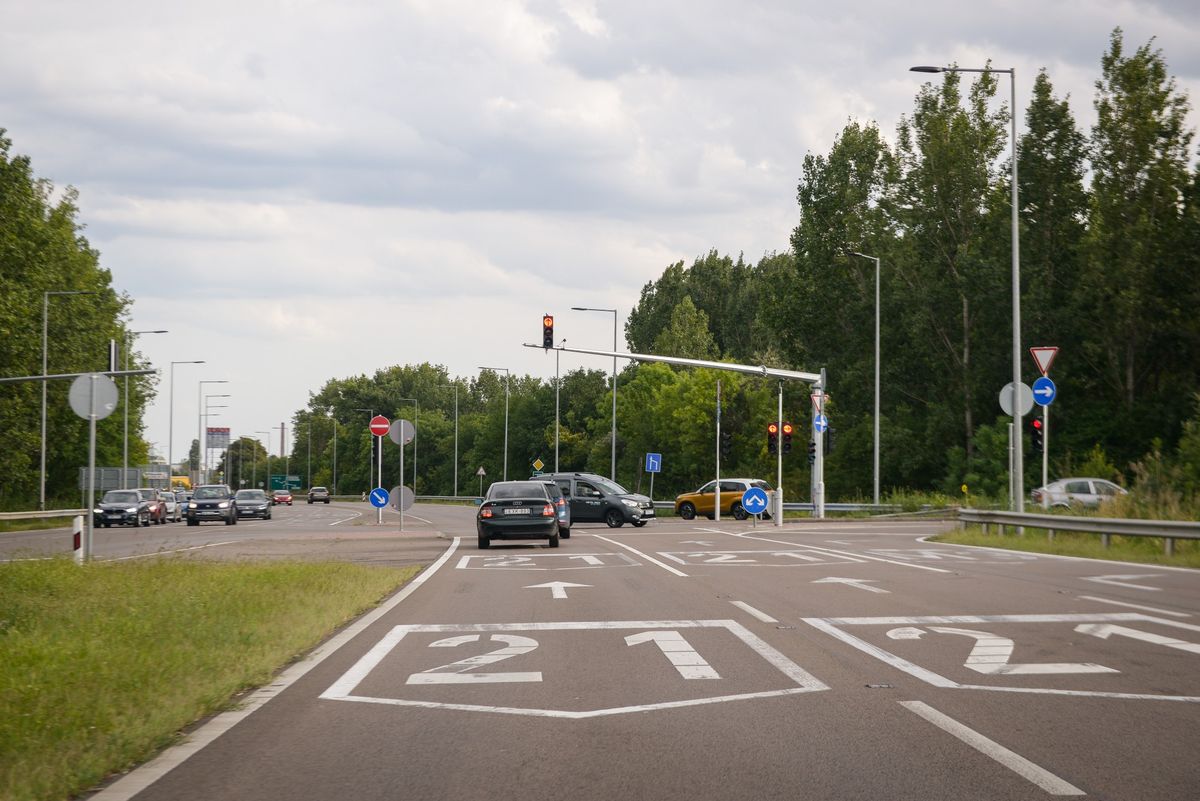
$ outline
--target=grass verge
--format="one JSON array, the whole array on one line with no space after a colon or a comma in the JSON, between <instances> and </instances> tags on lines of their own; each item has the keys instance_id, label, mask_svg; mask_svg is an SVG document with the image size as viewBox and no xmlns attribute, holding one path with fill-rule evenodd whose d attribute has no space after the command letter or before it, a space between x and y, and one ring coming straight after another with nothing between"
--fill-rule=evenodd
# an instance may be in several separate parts
<instances>
[{"instance_id":1,"label":"grass verge","mask_svg":"<svg viewBox=\"0 0 1200 801\"><path fill-rule=\"evenodd\" d=\"M1165 553L1163 540L1159 538L1112 536L1109 549L1103 546L1099 535L1079 532L1056 532L1053 539L1049 538L1046 530L1026 528L1024 536L1013 533L997 534L984 534L980 526L969 526L964 528L929 538L933 542L994 547L1022 551L1083 557L1122 562L1132 562L1180 567L1200 568L1200 542L1189 540L1175 540L1175 555L1169 558Z\"/></svg>"},{"instance_id":2,"label":"grass verge","mask_svg":"<svg viewBox=\"0 0 1200 801\"><path fill-rule=\"evenodd\" d=\"M0 520L0 533L63 528L68 528L72 525L73 517L61 517L57 518L10 520Z\"/></svg>"},{"instance_id":3,"label":"grass verge","mask_svg":"<svg viewBox=\"0 0 1200 801\"><path fill-rule=\"evenodd\" d=\"M276 671L408 580L419 568L378 568L339 563L222 563L169 559L77 566L68 558L12 564L0 567L0 774L0 798L22 801L65 798L90 788L110 774L133 767L172 742L184 726L226 707L237 693L266 683Z\"/></svg>"}]
</instances>

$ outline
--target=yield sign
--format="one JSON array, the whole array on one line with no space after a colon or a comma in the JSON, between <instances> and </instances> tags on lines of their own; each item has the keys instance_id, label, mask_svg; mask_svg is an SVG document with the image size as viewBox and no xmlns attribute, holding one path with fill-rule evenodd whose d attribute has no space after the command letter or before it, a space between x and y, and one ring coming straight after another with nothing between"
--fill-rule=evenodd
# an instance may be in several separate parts
<instances>
[{"instance_id":1,"label":"yield sign","mask_svg":"<svg viewBox=\"0 0 1200 801\"><path fill-rule=\"evenodd\" d=\"M1031 347L1030 352L1038 368L1044 377L1047 375L1051 365L1058 351L1058 347Z\"/></svg>"}]
</instances>

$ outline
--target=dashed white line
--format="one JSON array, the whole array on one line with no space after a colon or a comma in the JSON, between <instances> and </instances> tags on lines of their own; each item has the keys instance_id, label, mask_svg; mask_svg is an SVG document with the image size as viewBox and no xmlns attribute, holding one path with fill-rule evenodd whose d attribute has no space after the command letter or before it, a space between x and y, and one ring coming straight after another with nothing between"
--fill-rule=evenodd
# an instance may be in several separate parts
<instances>
[{"instance_id":1,"label":"dashed white line","mask_svg":"<svg viewBox=\"0 0 1200 801\"><path fill-rule=\"evenodd\" d=\"M988 757L998 762L1052 795L1065 796L1083 796L1085 792L1036 764L920 701L898 702L904 707Z\"/></svg>"},{"instance_id":2,"label":"dashed white line","mask_svg":"<svg viewBox=\"0 0 1200 801\"><path fill-rule=\"evenodd\" d=\"M1093 596L1080 595L1080 599L1087 600L1143 610L1175 617L1190 617L1191 615L1184 613L1161 609L1154 607L1124 602Z\"/></svg>"},{"instance_id":3,"label":"dashed white line","mask_svg":"<svg viewBox=\"0 0 1200 801\"><path fill-rule=\"evenodd\" d=\"M236 541L226 541L165 551L156 551L152 553L143 554L99 560L95 561L104 562L112 562L129 560L147 558L168 554L179 553L232 544L242 543L241 539Z\"/></svg>"},{"instance_id":4,"label":"dashed white line","mask_svg":"<svg viewBox=\"0 0 1200 801\"><path fill-rule=\"evenodd\" d=\"M778 623L778 620L757 609L746 603L739 601L731 601L731 604L736 606L762 622L771 623Z\"/></svg>"}]
</instances>

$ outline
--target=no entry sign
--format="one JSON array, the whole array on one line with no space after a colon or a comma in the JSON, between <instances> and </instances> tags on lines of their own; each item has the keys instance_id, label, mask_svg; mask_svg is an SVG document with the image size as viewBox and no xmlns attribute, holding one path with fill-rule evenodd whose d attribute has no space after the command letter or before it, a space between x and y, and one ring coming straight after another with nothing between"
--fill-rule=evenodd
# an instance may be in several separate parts
<instances>
[{"instance_id":1,"label":"no entry sign","mask_svg":"<svg viewBox=\"0 0 1200 801\"><path fill-rule=\"evenodd\" d=\"M369 430L373 435L381 437L388 434L390 423L388 419L380 414L371 419L369 426Z\"/></svg>"}]
</instances>

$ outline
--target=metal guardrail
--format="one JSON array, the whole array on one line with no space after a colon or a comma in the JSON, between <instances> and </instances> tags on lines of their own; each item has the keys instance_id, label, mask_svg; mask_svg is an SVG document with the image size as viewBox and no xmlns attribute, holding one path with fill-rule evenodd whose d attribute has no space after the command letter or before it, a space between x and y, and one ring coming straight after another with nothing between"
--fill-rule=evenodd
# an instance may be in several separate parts
<instances>
[{"instance_id":1,"label":"metal guardrail","mask_svg":"<svg viewBox=\"0 0 1200 801\"><path fill-rule=\"evenodd\" d=\"M71 509L69 510L27 511L17 512L0 512L0 520L46 519L79 516L87 514L87 509Z\"/></svg>"},{"instance_id":2,"label":"metal guardrail","mask_svg":"<svg viewBox=\"0 0 1200 801\"><path fill-rule=\"evenodd\" d=\"M1070 531L1100 534L1105 548L1109 547L1111 535L1164 538L1164 552L1169 556L1174 554L1174 540L1179 539L1200 540L1200 522L1188 521L1173 521L1106 518L967 509L959 509L958 518L961 523L973 523L982 525L985 535L994 524L1002 531L1006 527L1046 529L1052 540L1056 531Z\"/></svg>"}]
</instances>

